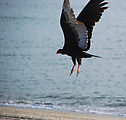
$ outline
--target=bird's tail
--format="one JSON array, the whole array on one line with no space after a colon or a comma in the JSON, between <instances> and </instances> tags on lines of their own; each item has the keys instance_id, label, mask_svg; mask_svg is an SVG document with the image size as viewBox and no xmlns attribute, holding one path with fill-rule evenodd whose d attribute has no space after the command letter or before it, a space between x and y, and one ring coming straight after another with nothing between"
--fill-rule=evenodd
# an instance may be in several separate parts
<instances>
[{"instance_id":1,"label":"bird's tail","mask_svg":"<svg viewBox=\"0 0 126 120\"><path fill-rule=\"evenodd\" d=\"M92 57L103 58L101 56L93 55L92 56Z\"/></svg>"},{"instance_id":2,"label":"bird's tail","mask_svg":"<svg viewBox=\"0 0 126 120\"><path fill-rule=\"evenodd\" d=\"M93 57L102 58L102 57L95 55L94 55L87 53L83 52L83 57L85 58L89 58Z\"/></svg>"}]
</instances>

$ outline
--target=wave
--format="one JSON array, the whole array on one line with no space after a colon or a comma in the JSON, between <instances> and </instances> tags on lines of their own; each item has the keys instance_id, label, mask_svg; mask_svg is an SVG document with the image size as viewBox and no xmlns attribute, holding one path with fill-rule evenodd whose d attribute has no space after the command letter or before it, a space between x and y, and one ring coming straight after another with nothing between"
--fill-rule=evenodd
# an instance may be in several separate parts
<instances>
[{"instance_id":1,"label":"wave","mask_svg":"<svg viewBox=\"0 0 126 120\"><path fill-rule=\"evenodd\" d=\"M64 111L71 112L87 113L105 115L119 116L126 117L126 113L125 110L120 111L117 109L113 107L101 107L95 106L81 105L83 106L79 105L81 106L68 105L49 102L33 101L27 101L21 100L23 101L19 100L21 101L14 101L2 102L1 101L0 106L8 106L19 107L30 108L34 108L48 110Z\"/></svg>"}]
</instances>

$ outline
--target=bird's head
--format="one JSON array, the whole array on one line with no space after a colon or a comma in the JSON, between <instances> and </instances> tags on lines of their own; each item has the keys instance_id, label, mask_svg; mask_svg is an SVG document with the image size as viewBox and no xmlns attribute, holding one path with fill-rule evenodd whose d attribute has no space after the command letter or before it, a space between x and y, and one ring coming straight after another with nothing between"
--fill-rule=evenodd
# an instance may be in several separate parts
<instances>
[{"instance_id":1,"label":"bird's head","mask_svg":"<svg viewBox=\"0 0 126 120\"><path fill-rule=\"evenodd\" d=\"M61 53L59 54L64 54L64 50L62 49L60 49L55 53L57 54Z\"/></svg>"}]
</instances>

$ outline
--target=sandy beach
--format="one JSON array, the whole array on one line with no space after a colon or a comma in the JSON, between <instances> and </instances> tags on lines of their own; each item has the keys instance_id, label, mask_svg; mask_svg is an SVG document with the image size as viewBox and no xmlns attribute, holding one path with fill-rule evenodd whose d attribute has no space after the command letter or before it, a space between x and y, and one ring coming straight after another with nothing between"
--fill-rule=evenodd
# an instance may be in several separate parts
<instances>
[{"instance_id":1,"label":"sandy beach","mask_svg":"<svg viewBox=\"0 0 126 120\"><path fill-rule=\"evenodd\" d=\"M8 107L0 106L0 120L126 120L126 117L117 117L102 115L86 114L75 113L69 112L62 112L58 111L44 110L36 109L24 108L12 107Z\"/></svg>"}]
</instances>

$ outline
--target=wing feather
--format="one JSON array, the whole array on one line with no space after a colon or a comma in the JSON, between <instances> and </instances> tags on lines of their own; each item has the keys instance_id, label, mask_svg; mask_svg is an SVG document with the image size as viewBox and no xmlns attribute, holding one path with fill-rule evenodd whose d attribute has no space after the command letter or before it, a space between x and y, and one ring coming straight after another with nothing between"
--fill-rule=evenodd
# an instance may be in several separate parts
<instances>
[{"instance_id":1,"label":"wing feather","mask_svg":"<svg viewBox=\"0 0 126 120\"><path fill-rule=\"evenodd\" d=\"M88 41L89 39L88 44L87 50L91 49L90 48L90 40L92 36L93 27L95 24L95 23L99 21L102 15L102 13L109 7L105 7L106 4L108 4L108 2L106 2L103 0L90 0L88 3L81 12L77 18L77 20L83 22L87 28L88 32Z\"/></svg>"},{"instance_id":2,"label":"wing feather","mask_svg":"<svg viewBox=\"0 0 126 120\"><path fill-rule=\"evenodd\" d=\"M70 5L69 0L64 0L62 11L61 19L60 24L61 22L61 26L63 30L65 38L65 43L64 47L67 47L75 49L75 48L78 49L85 50L87 48L88 40L88 35L87 31L88 33L86 26L85 27L84 23L77 21L77 19L75 17L74 12L72 8L70 8Z\"/></svg>"}]
</instances>

